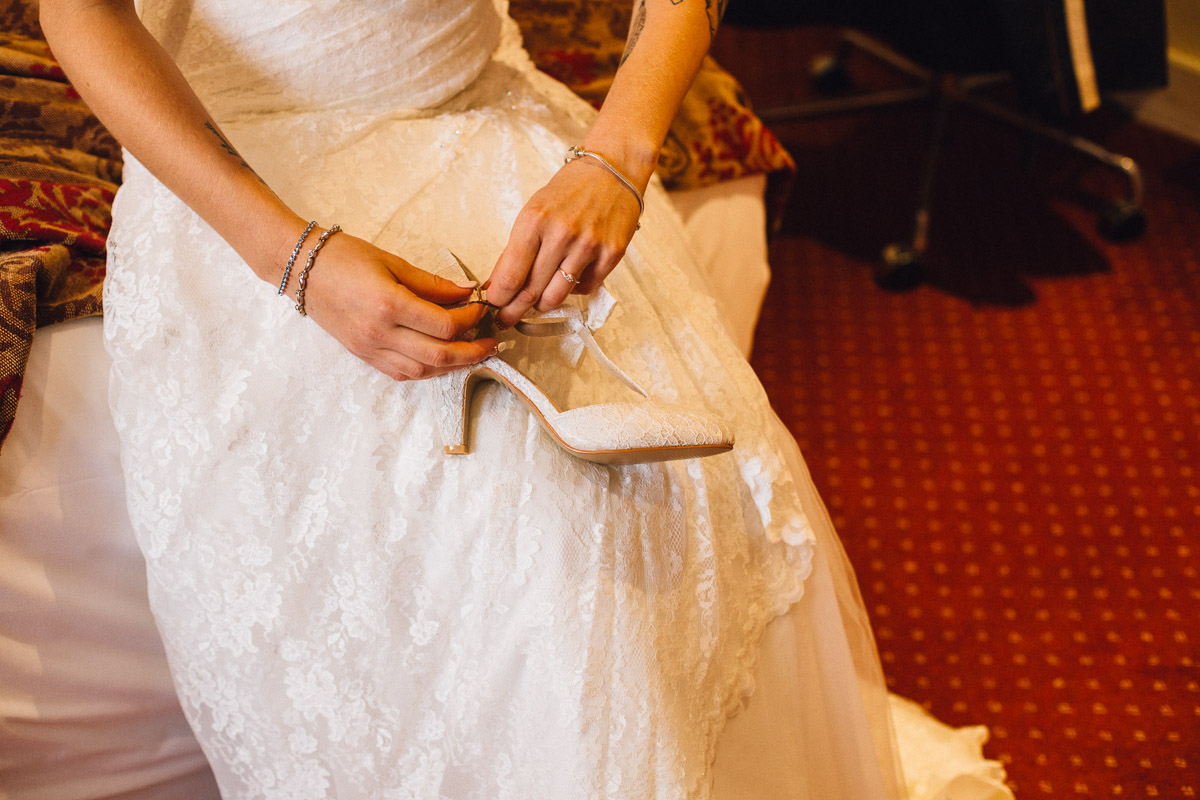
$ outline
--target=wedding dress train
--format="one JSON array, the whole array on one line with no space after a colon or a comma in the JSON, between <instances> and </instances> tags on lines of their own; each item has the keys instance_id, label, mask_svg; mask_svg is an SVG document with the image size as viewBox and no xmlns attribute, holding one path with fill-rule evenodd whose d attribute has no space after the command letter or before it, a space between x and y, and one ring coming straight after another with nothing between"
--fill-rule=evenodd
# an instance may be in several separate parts
<instances>
[{"instance_id":1,"label":"wedding dress train","mask_svg":"<svg viewBox=\"0 0 1200 800\"><path fill-rule=\"evenodd\" d=\"M677 218L659 188L648 191L646 215L621 265L585 310L601 346L654 397L724 418L737 438L733 451L708 458L620 467L596 465L563 453L510 392L480 388L470 455L445 456L428 382L394 383L357 360L254 275L210 228L130 157L113 212L104 330L114 361L110 390L133 526L147 561L149 595L183 706L227 798L670 799L901 798L908 792L897 763L892 712L854 581L797 449L703 293ZM554 173L567 146L579 142L593 113L560 85L532 69L510 22L487 0L375 0L367 7L324 0L247 4L239 0L144 0L139 10L241 154L298 213L345 229L421 266L447 245L475 269L493 263L523 202ZM503 355L567 408L621 399L623 390L570 340L535 339ZM934 766L906 779L930 797L967 774L977 798L996 787L997 766L980 760L974 731L962 758L962 736L926 733L919 714L901 728L901 749Z\"/></svg>"}]
</instances>

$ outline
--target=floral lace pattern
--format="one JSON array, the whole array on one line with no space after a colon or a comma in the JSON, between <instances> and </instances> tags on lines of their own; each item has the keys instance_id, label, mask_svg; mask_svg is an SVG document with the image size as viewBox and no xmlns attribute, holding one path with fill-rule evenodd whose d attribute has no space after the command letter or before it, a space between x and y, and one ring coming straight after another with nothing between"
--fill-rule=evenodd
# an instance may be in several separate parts
<instances>
[{"instance_id":1,"label":"floral lace pattern","mask_svg":"<svg viewBox=\"0 0 1200 800\"><path fill-rule=\"evenodd\" d=\"M511 394L490 384L477 390L472 454L444 457L428 392L418 383L395 383L358 361L253 274L202 221L131 158L115 203L106 287L105 335L115 360L111 393L135 529L148 562L150 595L183 704L227 798L620 798L626 800L705 798L717 733L747 691L763 626L801 596L813 553L813 537L782 449L791 447L750 368L718 329L713 300L688 288L699 280L676 219L659 187L648 192L645 224L608 286L618 305L596 336L605 350L657 399L720 415L736 433L733 452L705 459L611 469L564 455ZM552 174L592 112L557 84L532 70L507 20L501 47L467 89L432 111L397 114L372 105L347 75L339 109L227 118L224 129L242 154L298 212L342 227L421 264L447 245L472 266L492 264L524 199ZM512 354L520 368L566 408L628 398L627 390L587 357L578 361L555 340L530 340ZM202 0L184 39L279 10L249 10L233 0ZM147 0L145 14L160 37L180 23L171 0ZM294 50L254 52L286 85ZM296 19L336 15L333 2L289 2ZM456 24L450 11L431 3L412 12ZM372 56L402 63L393 41Z\"/></svg>"}]
</instances>

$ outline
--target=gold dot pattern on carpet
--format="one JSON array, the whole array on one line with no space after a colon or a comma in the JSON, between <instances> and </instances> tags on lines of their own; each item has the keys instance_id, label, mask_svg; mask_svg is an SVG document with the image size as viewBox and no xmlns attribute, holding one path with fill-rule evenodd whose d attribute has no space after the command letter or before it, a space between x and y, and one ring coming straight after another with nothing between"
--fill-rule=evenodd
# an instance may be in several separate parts
<instances>
[{"instance_id":1,"label":"gold dot pattern on carpet","mask_svg":"<svg viewBox=\"0 0 1200 800\"><path fill-rule=\"evenodd\" d=\"M1005 762L1018 797L1196 797L1200 786L1200 365L1200 209L1195 191L1162 176L1175 158L1200 162L1200 152L1130 125L1121 142L1148 160L1151 230L1141 242L1116 247L1093 234L1089 212L1063 202L1044 225L1072 226L1073 238L1027 229L1017 234L1046 246L1025 276L1037 300L1020 308L971 303L928 285L902 296L883 294L870 282L870 263L848 255L817 234L786 232L775 244L773 284L760 325L753 362L781 416L797 437L858 572L890 685L953 724L985 723L992 729L986 753ZM946 260L969 254L980 246L952 212L935 223ZM1078 257L1075 246L1103 255L1108 270L1053 277L1056 265ZM804 192L805 154L792 142L800 167Z\"/></svg>"}]
</instances>

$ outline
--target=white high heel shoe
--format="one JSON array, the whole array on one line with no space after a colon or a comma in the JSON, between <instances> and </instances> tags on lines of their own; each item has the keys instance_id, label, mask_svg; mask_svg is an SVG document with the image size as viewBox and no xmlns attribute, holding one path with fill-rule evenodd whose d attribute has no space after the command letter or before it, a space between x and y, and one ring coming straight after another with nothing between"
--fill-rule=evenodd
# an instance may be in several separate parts
<instances>
[{"instance_id":1,"label":"white high heel shoe","mask_svg":"<svg viewBox=\"0 0 1200 800\"><path fill-rule=\"evenodd\" d=\"M605 464L633 464L710 456L729 451L735 442L731 431L718 417L647 399L637 402L602 403L568 410L560 410L531 379L497 356L429 380L436 385L436 410L446 454L465 454L469 452L471 397L479 382L491 379L507 387L522 401L560 448L582 459ZM564 305L549 314L521 321L514 329L529 336L558 336L578 333L593 358L644 399L648 394L602 352L575 305ZM464 277L471 277L459 261Z\"/></svg>"}]
</instances>

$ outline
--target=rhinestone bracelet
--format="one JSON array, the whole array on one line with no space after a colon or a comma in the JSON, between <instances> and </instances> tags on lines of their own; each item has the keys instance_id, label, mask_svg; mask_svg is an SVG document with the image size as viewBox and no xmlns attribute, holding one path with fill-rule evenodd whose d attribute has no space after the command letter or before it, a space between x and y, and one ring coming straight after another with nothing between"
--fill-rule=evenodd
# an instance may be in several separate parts
<instances>
[{"instance_id":1,"label":"rhinestone bracelet","mask_svg":"<svg viewBox=\"0 0 1200 800\"><path fill-rule=\"evenodd\" d=\"M296 259L304 242L311 231L317 224L315 220L309 222L296 243L283 271L281 282L278 289L277 294L281 296L283 295Z\"/></svg>"},{"instance_id":2,"label":"rhinestone bracelet","mask_svg":"<svg viewBox=\"0 0 1200 800\"><path fill-rule=\"evenodd\" d=\"M588 157L597 161L623 184L635 197L639 206L638 224L635 230L641 227L641 218L644 213L645 207L643 195L632 182L605 157L597 153L587 150L580 146L573 146L568 148L564 158L564 165L582 157Z\"/></svg>"},{"instance_id":3,"label":"rhinestone bracelet","mask_svg":"<svg viewBox=\"0 0 1200 800\"><path fill-rule=\"evenodd\" d=\"M299 274L295 309L303 316L307 316L305 305L305 295L308 275L315 262L317 254L331 236L341 231L340 225L335 224L321 234L314 247L309 251L305 265Z\"/></svg>"}]
</instances>

